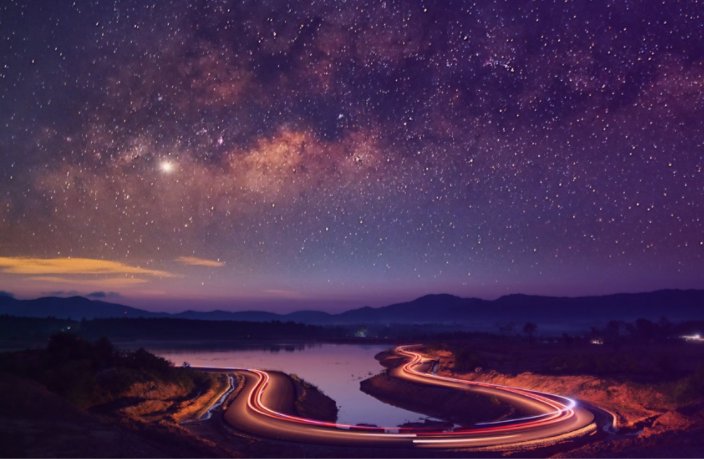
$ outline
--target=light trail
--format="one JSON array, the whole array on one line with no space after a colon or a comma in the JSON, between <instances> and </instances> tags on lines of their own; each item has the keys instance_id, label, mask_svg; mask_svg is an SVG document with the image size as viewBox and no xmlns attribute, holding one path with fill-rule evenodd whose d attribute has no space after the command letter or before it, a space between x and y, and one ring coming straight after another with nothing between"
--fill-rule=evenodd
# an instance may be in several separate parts
<instances>
[{"instance_id":1,"label":"light trail","mask_svg":"<svg viewBox=\"0 0 704 459\"><path fill-rule=\"evenodd\" d=\"M197 420L201 421L208 420L212 417L214 411L218 408L223 405L229 396L235 389L234 379L232 375L228 375L228 385L224 392L219 396L216 399L211 406L207 408L206 412Z\"/></svg>"},{"instance_id":2,"label":"light trail","mask_svg":"<svg viewBox=\"0 0 704 459\"><path fill-rule=\"evenodd\" d=\"M227 411L226 420L235 427L259 435L282 439L312 443L359 444L371 446L422 447L477 449L508 449L524 444L548 444L593 432L596 428L593 414L574 400L564 396L509 386L472 381L427 373L421 369L429 360L415 350L419 345L398 346L394 352L407 358L407 362L391 371L397 377L418 383L445 387L457 390L470 390L500 397L507 401L536 409L539 414L489 422L478 423L473 426L447 430L430 427L388 427L364 426L315 420L280 412L266 405L264 394L276 394L276 382L268 372L256 369L237 370L244 375L245 384L251 387L249 391L243 390Z\"/></svg>"}]
</instances>

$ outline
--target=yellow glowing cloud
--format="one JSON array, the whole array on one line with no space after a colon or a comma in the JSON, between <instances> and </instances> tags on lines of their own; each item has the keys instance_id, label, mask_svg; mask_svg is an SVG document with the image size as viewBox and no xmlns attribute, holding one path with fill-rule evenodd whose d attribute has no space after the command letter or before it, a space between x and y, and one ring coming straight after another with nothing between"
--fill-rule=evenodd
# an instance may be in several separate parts
<instances>
[{"instance_id":1,"label":"yellow glowing cloud","mask_svg":"<svg viewBox=\"0 0 704 459\"><path fill-rule=\"evenodd\" d=\"M218 260L207 259L191 256L181 256L176 259L176 261L185 265L194 266L207 267L211 267L215 268L218 267L222 267L226 264Z\"/></svg>"},{"instance_id":2,"label":"yellow glowing cloud","mask_svg":"<svg viewBox=\"0 0 704 459\"><path fill-rule=\"evenodd\" d=\"M143 268L126 264L121 262L107 260L84 258L36 258L14 257L0 257L0 272L12 274L35 275L137 275L160 277L175 277L175 275L165 271Z\"/></svg>"}]
</instances>

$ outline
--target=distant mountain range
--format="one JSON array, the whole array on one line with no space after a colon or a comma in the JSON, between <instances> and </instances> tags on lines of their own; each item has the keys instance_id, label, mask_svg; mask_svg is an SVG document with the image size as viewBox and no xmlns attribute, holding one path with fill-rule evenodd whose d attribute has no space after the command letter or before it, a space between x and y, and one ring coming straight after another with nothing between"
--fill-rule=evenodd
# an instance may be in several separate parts
<instances>
[{"instance_id":1,"label":"distant mountain range","mask_svg":"<svg viewBox=\"0 0 704 459\"><path fill-rule=\"evenodd\" d=\"M50 317L79 320L84 319L113 318L126 317L131 318L168 317L170 314L151 312L123 305L88 299L80 296L64 297L45 297L29 300L18 300L8 296L0 296L0 314L24 317Z\"/></svg>"},{"instance_id":2,"label":"distant mountain range","mask_svg":"<svg viewBox=\"0 0 704 459\"><path fill-rule=\"evenodd\" d=\"M174 318L219 321L289 321L310 324L330 325L363 324L381 325L386 324L431 324L464 326L513 322L520 323L528 321L544 324L581 324L614 320L634 320L640 318L655 320L665 317L672 321L691 320L704 320L704 290L660 290L652 292L579 297L556 297L515 294L501 297L495 300L486 300L475 298L463 298L446 294L427 295L408 302L375 308L364 307L335 314L311 310L282 314L260 311L187 311L175 314L151 312L123 305L93 300L82 297L48 297L31 300L20 300L7 296L0 296L0 315L66 318L74 320L108 318Z\"/></svg>"}]
</instances>

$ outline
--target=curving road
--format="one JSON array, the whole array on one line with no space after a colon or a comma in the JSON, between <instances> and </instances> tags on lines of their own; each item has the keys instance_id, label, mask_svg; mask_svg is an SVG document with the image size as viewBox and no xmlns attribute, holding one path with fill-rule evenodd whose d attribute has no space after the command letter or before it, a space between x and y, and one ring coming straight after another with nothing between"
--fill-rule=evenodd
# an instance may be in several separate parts
<instances>
[{"instance_id":1,"label":"curving road","mask_svg":"<svg viewBox=\"0 0 704 459\"><path fill-rule=\"evenodd\" d=\"M283 375L254 369L236 370L244 379L243 389L230 405L225 413L226 422L237 429L261 437L309 443L346 445L460 449L513 449L529 445L547 445L593 432L596 428L593 413L570 398L526 389L471 381L426 373L431 362L413 346L399 346L394 351L407 358L406 363L392 370L393 376L419 383L446 387L456 390L477 392L497 397L535 413L530 416L477 424L471 427L442 430L427 428L370 427L325 422L284 414L293 397L290 380Z\"/></svg>"}]
</instances>

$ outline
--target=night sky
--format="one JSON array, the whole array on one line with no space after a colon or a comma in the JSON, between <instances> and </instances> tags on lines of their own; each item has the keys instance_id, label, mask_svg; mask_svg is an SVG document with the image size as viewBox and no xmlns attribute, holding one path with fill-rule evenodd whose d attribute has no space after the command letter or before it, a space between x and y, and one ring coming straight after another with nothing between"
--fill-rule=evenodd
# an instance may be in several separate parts
<instances>
[{"instance_id":1,"label":"night sky","mask_svg":"<svg viewBox=\"0 0 704 459\"><path fill-rule=\"evenodd\" d=\"M379 305L436 291L489 298L514 292L568 295L704 287L704 3L656 1L539 2L397 1L57 1L3 0L0 4L0 288L21 297L79 293L163 310L261 307L279 311L310 307L332 310L367 304Z\"/></svg>"}]
</instances>

